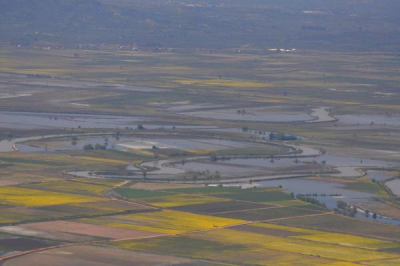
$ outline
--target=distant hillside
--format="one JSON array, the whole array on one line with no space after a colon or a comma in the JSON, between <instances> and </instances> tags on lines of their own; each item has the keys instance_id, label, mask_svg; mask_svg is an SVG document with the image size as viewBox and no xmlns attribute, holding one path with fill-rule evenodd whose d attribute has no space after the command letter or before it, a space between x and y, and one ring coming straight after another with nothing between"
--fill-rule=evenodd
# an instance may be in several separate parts
<instances>
[{"instance_id":1,"label":"distant hillside","mask_svg":"<svg viewBox=\"0 0 400 266\"><path fill-rule=\"evenodd\" d=\"M249 44L258 47L304 48L319 49L398 49L400 42L400 17L397 12L400 8L400 0L338 0L334 1L322 0L231 0L103 0L0 0L0 41L16 44L29 45L40 43L57 43L70 46L78 44L102 43L126 45L135 43L143 47L221 48L240 47Z\"/></svg>"},{"instance_id":2,"label":"distant hillside","mask_svg":"<svg viewBox=\"0 0 400 266\"><path fill-rule=\"evenodd\" d=\"M38 41L62 42L73 43L84 41L91 42L96 41L95 36L100 33L100 29L111 29L116 26L113 20L114 14L98 1L92 0L0 0L0 21L2 38L6 38L16 43L22 42L26 43Z\"/></svg>"}]
</instances>

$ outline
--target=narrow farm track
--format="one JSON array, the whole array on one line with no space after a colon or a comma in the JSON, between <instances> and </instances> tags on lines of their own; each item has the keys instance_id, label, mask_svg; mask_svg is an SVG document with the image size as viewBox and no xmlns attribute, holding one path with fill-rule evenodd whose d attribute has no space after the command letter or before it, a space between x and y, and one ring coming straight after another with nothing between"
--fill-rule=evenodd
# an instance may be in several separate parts
<instances>
[{"instance_id":1,"label":"narrow farm track","mask_svg":"<svg viewBox=\"0 0 400 266\"><path fill-rule=\"evenodd\" d=\"M398 257L392 258L388 258L380 259L379 262L380 263L383 261L399 260L400 260L400 256ZM362 261L358 261L361 263L366 263L376 261L378 260L364 260Z\"/></svg>"},{"instance_id":2,"label":"narrow farm track","mask_svg":"<svg viewBox=\"0 0 400 266\"><path fill-rule=\"evenodd\" d=\"M10 260L14 258L19 257L30 254L45 251L47 251L59 248L68 247L72 246L81 245L90 244L90 242L83 242L79 243L72 243L60 245L53 246L35 249L26 251L20 252L3 257L0 257L0 265L2 265L5 261Z\"/></svg>"},{"instance_id":3,"label":"narrow farm track","mask_svg":"<svg viewBox=\"0 0 400 266\"><path fill-rule=\"evenodd\" d=\"M329 212L320 213L316 214L303 215L297 216L292 216L280 218L277 218L264 220L261 222L271 222L283 220L297 218L302 218L311 217L320 216L329 215L334 213L333 211L329 211Z\"/></svg>"},{"instance_id":4,"label":"narrow farm track","mask_svg":"<svg viewBox=\"0 0 400 266\"><path fill-rule=\"evenodd\" d=\"M251 209L241 210L242 211L235 210L220 212L216 212L209 214L212 215L221 214L225 214L239 212L247 212L261 210L274 209L281 208L285 208L282 206L270 206L272 207L255 208Z\"/></svg>"}]
</instances>

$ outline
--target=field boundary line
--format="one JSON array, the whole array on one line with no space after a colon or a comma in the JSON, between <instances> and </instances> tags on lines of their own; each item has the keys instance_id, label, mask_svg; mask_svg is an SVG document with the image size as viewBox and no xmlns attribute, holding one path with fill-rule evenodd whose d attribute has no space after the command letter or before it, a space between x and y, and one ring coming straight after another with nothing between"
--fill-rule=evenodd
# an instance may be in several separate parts
<instances>
[{"instance_id":1,"label":"field boundary line","mask_svg":"<svg viewBox=\"0 0 400 266\"><path fill-rule=\"evenodd\" d=\"M294 216L278 218L263 220L259 221L262 222L266 222L277 221L289 219L298 218L311 217L318 216L329 215L327 214L331 214L335 213L332 211L321 213L316 214L302 215L298 216Z\"/></svg>"},{"instance_id":2,"label":"field boundary line","mask_svg":"<svg viewBox=\"0 0 400 266\"><path fill-rule=\"evenodd\" d=\"M261 210L271 209L286 208L283 206L273 206L269 207L257 208L252 209L236 210L227 211L221 212L213 212L207 215L223 214L227 213L244 212L248 212L252 211Z\"/></svg>"}]
</instances>

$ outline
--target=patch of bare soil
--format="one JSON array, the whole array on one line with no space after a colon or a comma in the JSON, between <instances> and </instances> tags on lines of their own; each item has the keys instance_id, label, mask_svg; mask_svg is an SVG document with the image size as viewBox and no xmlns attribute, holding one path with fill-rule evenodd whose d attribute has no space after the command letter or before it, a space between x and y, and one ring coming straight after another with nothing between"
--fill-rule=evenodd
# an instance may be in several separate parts
<instances>
[{"instance_id":1,"label":"patch of bare soil","mask_svg":"<svg viewBox=\"0 0 400 266\"><path fill-rule=\"evenodd\" d=\"M107 226L82 223L70 221L53 221L49 222L43 222L27 224L22 227L29 229L37 229L45 232L52 233L68 233L89 236L97 237L114 239L125 238L138 238L154 236L159 234L149 232L145 232L120 228L109 227Z\"/></svg>"},{"instance_id":2,"label":"patch of bare soil","mask_svg":"<svg viewBox=\"0 0 400 266\"><path fill-rule=\"evenodd\" d=\"M94 237L74 234L62 232L52 232L44 230L32 228L21 226L5 226L0 228L0 232L5 233L26 237L35 237L47 239L67 241L76 242L80 242L91 241L99 239Z\"/></svg>"}]
</instances>

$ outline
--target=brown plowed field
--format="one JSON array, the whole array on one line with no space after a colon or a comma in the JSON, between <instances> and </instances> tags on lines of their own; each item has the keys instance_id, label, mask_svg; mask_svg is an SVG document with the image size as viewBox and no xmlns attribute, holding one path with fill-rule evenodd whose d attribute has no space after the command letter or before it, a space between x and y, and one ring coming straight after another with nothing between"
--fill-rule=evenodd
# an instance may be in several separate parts
<instances>
[{"instance_id":1,"label":"brown plowed field","mask_svg":"<svg viewBox=\"0 0 400 266\"><path fill-rule=\"evenodd\" d=\"M33 230L37 229L43 232L54 233L66 233L97 237L114 239L123 238L138 238L154 236L159 234L154 233L131 230L121 228L117 228L100 225L89 224L70 221L53 221L49 222L43 222L27 224L22 227Z\"/></svg>"}]
</instances>

